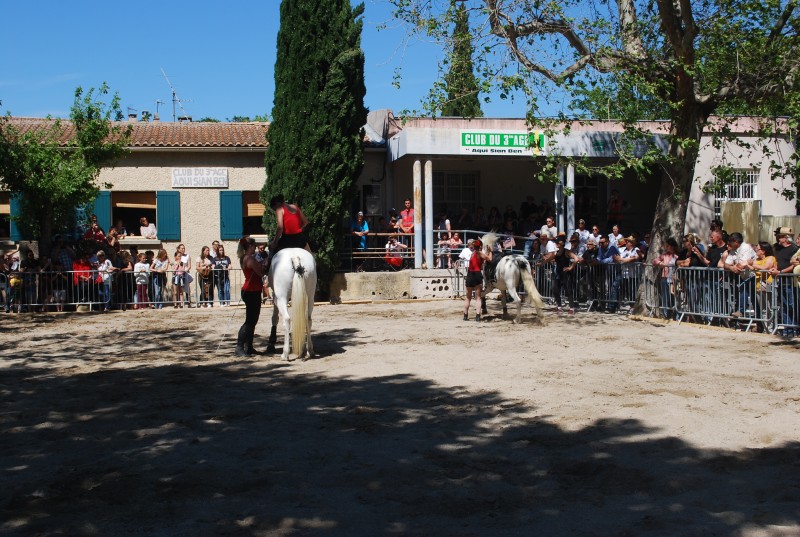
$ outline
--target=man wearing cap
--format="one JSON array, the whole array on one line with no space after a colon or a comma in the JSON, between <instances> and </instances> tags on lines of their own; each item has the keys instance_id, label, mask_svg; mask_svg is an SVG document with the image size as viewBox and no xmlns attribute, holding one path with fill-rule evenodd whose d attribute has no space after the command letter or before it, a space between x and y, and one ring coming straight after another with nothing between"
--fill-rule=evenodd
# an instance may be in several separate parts
<instances>
[{"instance_id":1,"label":"man wearing cap","mask_svg":"<svg viewBox=\"0 0 800 537\"><path fill-rule=\"evenodd\" d=\"M800 260L796 255L799 249L797 245L793 243L793 230L787 226L776 229L776 235L780 249L775 249L776 266L769 270L775 280L775 284L778 289L780 300L779 322L784 325L783 337L793 337L799 334L796 326L799 321L795 294L800 292L800 289L794 288L794 280L791 276L796 266L800 265Z\"/></svg>"}]
</instances>

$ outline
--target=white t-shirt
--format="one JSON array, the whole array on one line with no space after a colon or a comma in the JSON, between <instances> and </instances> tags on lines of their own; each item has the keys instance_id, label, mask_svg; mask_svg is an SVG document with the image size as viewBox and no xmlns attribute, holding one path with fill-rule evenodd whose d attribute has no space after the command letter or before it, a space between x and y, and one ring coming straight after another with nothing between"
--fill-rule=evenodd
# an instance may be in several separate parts
<instances>
[{"instance_id":1,"label":"white t-shirt","mask_svg":"<svg viewBox=\"0 0 800 537\"><path fill-rule=\"evenodd\" d=\"M98 269L102 276L103 282L108 282L111 277L111 269L114 267L110 260L106 259L103 263L99 264Z\"/></svg>"},{"instance_id":2,"label":"white t-shirt","mask_svg":"<svg viewBox=\"0 0 800 537\"><path fill-rule=\"evenodd\" d=\"M547 235L552 239L556 238L558 233L557 229L555 226L551 226L543 225L540 231L542 235Z\"/></svg>"},{"instance_id":3,"label":"white t-shirt","mask_svg":"<svg viewBox=\"0 0 800 537\"><path fill-rule=\"evenodd\" d=\"M558 248L555 242L556 241L548 240L546 244L542 244L540 247L540 252L542 256L543 256L549 253L553 253L557 252Z\"/></svg>"},{"instance_id":4,"label":"white t-shirt","mask_svg":"<svg viewBox=\"0 0 800 537\"><path fill-rule=\"evenodd\" d=\"M134 267L135 280L137 284L147 284L149 275L149 265L145 262L139 263L137 262Z\"/></svg>"},{"instance_id":5,"label":"white t-shirt","mask_svg":"<svg viewBox=\"0 0 800 537\"><path fill-rule=\"evenodd\" d=\"M747 243L741 243L737 249L729 253L725 260L725 264L730 266L738 264L750 263L756 260L757 256L753 248Z\"/></svg>"}]
</instances>

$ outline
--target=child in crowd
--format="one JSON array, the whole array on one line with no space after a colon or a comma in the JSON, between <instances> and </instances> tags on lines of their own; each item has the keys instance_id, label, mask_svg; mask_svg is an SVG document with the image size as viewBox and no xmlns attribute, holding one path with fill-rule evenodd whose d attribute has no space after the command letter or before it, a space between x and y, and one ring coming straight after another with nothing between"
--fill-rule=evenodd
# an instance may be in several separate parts
<instances>
[{"instance_id":1,"label":"child in crowd","mask_svg":"<svg viewBox=\"0 0 800 537\"><path fill-rule=\"evenodd\" d=\"M134 309L143 309L147 308L148 296L149 266L146 262L146 257L144 253L139 253L136 258L137 261L134 267L134 277L136 285L136 290L137 302Z\"/></svg>"},{"instance_id":2,"label":"child in crowd","mask_svg":"<svg viewBox=\"0 0 800 537\"><path fill-rule=\"evenodd\" d=\"M183 307L183 298L182 296L184 287L185 275L185 267L182 258L182 254L178 251L175 252L173 267L173 293L174 291L173 304L174 308Z\"/></svg>"},{"instance_id":3,"label":"child in crowd","mask_svg":"<svg viewBox=\"0 0 800 537\"><path fill-rule=\"evenodd\" d=\"M50 284L49 286L52 291L50 302L55 306L57 312L63 312L65 303L67 298L67 288L69 281L68 275L66 273L63 266L60 262L56 261L53 272L50 276Z\"/></svg>"}]
</instances>

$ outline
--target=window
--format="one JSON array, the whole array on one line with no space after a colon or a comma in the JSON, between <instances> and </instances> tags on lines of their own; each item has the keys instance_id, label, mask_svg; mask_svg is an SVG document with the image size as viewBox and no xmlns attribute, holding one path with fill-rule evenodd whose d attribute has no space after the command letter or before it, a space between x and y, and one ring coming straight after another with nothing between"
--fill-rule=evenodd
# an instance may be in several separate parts
<instances>
[{"instance_id":1,"label":"window","mask_svg":"<svg viewBox=\"0 0 800 537\"><path fill-rule=\"evenodd\" d=\"M259 199L259 191L220 191L220 237L225 240L231 240L238 239L243 235L265 234L263 227L263 216L266 209Z\"/></svg>"},{"instance_id":2,"label":"window","mask_svg":"<svg viewBox=\"0 0 800 537\"><path fill-rule=\"evenodd\" d=\"M121 220L128 232L138 235L140 231L139 221L141 217L145 217L156 226L158 239L163 240L180 240L180 193L176 191L143 191L141 192L108 192L108 196L99 196L95 201L95 213L98 217L98 222L106 231L111 226ZM107 217L108 227L104 226L104 221ZM108 217L103 216L108 213Z\"/></svg>"},{"instance_id":3,"label":"window","mask_svg":"<svg viewBox=\"0 0 800 537\"><path fill-rule=\"evenodd\" d=\"M9 192L0 192L0 238L11 238L11 222L10 218L11 214L11 197Z\"/></svg>"},{"instance_id":4,"label":"window","mask_svg":"<svg viewBox=\"0 0 800 537\"><path fill-rule=\"evenodd\" d=\"M723 186L721 192L716 193L714 206L715 218L721 218L721 202L726 201L749 201L758 199L757 188L758 184L759 170L755 169L744 169L740 170L734 170L734 177L731 182Z\"/></svg>"},{"instance_id":5,"label":"window","mask_svg":"<svg viewBox=\"0 0 800 537\"><path fill-rule=\"evenodd\" d=\"M446 206L450 217L454 217L464 206L472 212L477 207L478 185L478 174L474 172L433 172L433 188L434 210L437 214L439 210Z\"/></svg>"}]
</instances>

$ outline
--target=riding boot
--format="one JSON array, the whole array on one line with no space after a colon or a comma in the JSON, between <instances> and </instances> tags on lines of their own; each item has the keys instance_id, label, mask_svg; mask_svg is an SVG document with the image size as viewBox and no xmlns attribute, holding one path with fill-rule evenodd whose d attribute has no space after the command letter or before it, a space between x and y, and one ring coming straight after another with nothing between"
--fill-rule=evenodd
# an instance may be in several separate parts
<instances>
[{"instance_id":1,"label":"riding boot","mask_svg":"<svg viewBox=\"0 0 800 537\"><path fill-rule=\"evenodd\" d=\"M245 343L245 352L252 355L258 355L263 354L256 350L253 345L254 335L255 329L251 327L248 331Z\"/></svg>"},{"instance_id":2,"label":"riding boot","mask_svg":"<svg viewBox=\"0 0 800 537\"><path fill-rule=\"evenodd\" d=\"M248 330L248 326L244 325L240 328L237 339L237 343L235 353L236 356L247 356L249 355L245 347L247 338Z\"/></svg>"}]
</instances>

